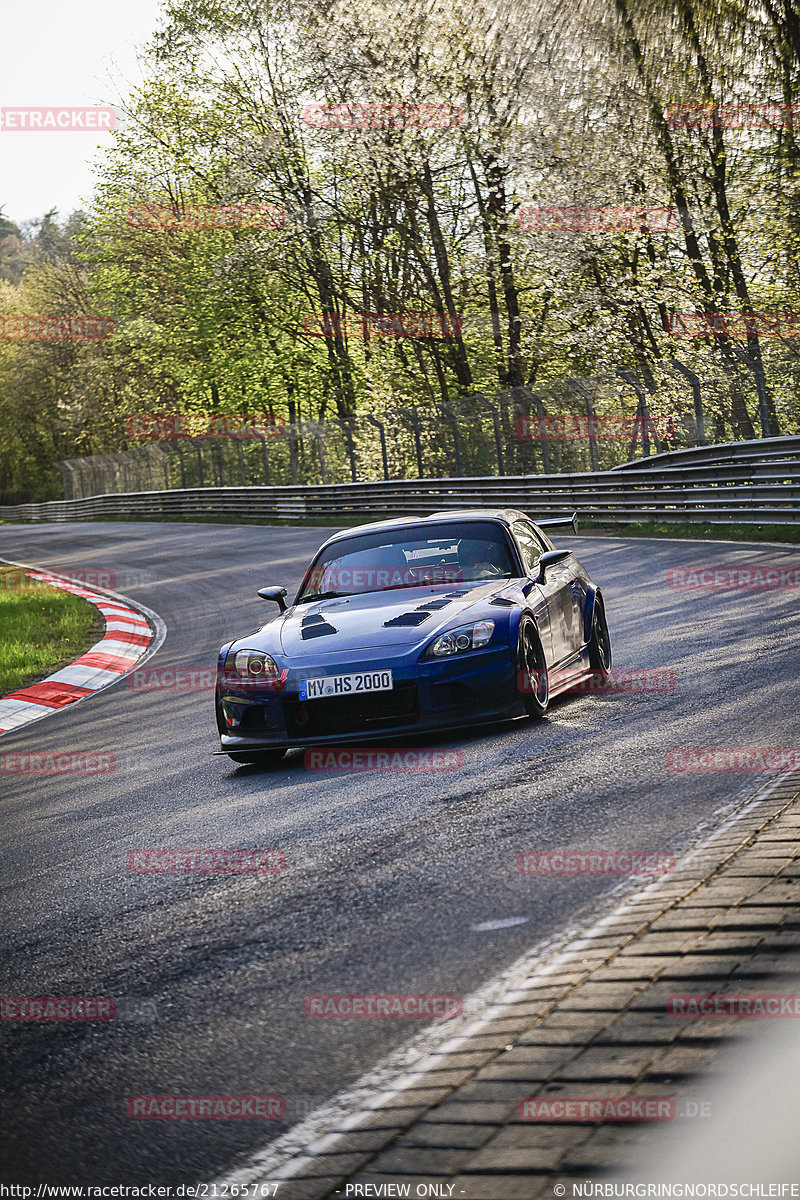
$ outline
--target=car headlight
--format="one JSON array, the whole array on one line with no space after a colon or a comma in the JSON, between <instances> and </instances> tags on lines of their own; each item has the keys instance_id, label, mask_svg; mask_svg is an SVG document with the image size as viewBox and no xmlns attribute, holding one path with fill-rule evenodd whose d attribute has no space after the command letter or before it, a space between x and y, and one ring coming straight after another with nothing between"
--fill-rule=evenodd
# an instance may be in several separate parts
<instances>
[{"instance_id":1,"label":"car headlight","mask_svg":"<svg viewBox=\"0 0 800 1200\"><path fill-rule=\"evenodd\" d=\"M260 651L249 649L243 649L227 655L226 666L227 671L233 670L237 674L251 679L272 680L277 678L280 673L276 662L270 655Z\"/></svg>"},{"instance_id":2,"label":"car headlight","mask_svg":"<svg viewBox=\"0 0 800 1200\"><path fill-rule=\"evenodd\" d=\"M495 626L494 621L486 620L454 629L441 634L430 644L425 653L425 657L447 657L458 653L481 648L487 645L491 639Z\"/></svg>"}]
</instances>

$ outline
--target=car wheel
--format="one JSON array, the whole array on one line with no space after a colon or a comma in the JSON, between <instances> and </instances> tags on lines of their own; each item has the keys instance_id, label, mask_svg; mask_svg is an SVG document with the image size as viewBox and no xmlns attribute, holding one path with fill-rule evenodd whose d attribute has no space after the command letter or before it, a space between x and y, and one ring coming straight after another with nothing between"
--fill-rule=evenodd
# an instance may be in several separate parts
<instances>
[{"instance_id":1,"label":"car wheel","mask_svg":"<svg viewBox=\"0 0 800 1200\"><path fill-rule=\"evenodd\" d=\"M265 767L276 767L284 757L284 750L269 750L258 752L226 752L231 761L238 765L253 765Z\"/></svg>"},{"instance_id":2,"label":"car wheel","mask_svg":"<svg viewBox=\"0 0 800 1200\"><path fill-rule=\"evenodd\" d=\"M536 626L532 618L525 616L520 624L517 659L517 685L528 713L534 719L540 719L546 711L549 701L549 680L546 661Z\"/></svg>"},{"instance_id":3,"label":"car wheel","mask_svg":"<svg viewBox=\"0 0 800 1200\"><path fill-rule=\"evenodd\" d=\"M595 602L593 611L591 637L588 644L589 660L593 675L598 681L602 682L608 679L612 662L612 655L610 637L602 600L598 597Z\"/></svg>"}]
</instances>

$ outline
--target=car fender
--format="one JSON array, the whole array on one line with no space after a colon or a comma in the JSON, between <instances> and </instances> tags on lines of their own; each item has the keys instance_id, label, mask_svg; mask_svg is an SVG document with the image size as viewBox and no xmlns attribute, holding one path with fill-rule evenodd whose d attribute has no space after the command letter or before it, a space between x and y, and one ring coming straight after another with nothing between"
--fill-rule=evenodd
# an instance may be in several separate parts
<instances>
[{"instance_id":1,"label":"car fender","mask_svg":"<svg viewBox=\"0 0 800 1200\"><path fill-rule=\"evenodd\" d=\"M516 606L509 614L509 643L512 653L516 653L519 636L519 629L524 615L530 616L533 620L540 638L544 644L547 640L547 636L543 637L542 627L539 614L543 616L547 626L547 609L546 602L534 588L530 595L526 597L525 602ZM547 632L549 637L549 627Z\"/></svg>"},{"instance_id":2,"label":"car fender","mask_svg":"<svg viewBox=\"0 0 800 1200\"><path fill-rule=\"evenodd\" d=\"M218 674L222 674L227 655L230 649L234 644L237 639L233 639L222 646L219 652L218 663Z\"/></svg>"},{"instance_id":3,"label":"car fender","mask_svg":"<svg viewBox=\"0 0 800 1200\"><path fill-rule=\"evenodd\" d=\"M588 585L586 595L586 603L584 615L584 644L588 644L591 636L594 609L598 596L602 605L604 603L601 591L593 584Z\"/></svg>"}]
</instances>

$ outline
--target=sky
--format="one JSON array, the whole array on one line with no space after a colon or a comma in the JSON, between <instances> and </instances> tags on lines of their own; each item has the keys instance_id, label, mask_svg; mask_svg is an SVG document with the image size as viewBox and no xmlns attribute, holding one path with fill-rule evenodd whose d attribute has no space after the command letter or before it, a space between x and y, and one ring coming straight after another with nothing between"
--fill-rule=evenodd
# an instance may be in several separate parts
<instances>
[{"instance_id":1,"label":"sky","mask_svg":"<svg viewBox=\"0 0 800 1200\"><path fill-rule=\"evenodd\" d=\"M81 108L87 106L112 104L141 79L135 48L148 40L158 21L161 0L137 0L132 4L112 4L99 0L32 0L3 6L4 55L0 83L0 108L45 107ZM66 131L14 132L0 126L0 211L16 223L38 217L55 207L63 218L93 193L94 175L91 163L99 146L110 145L114 135L108 132Z\"/></svg>"}]
</instances>

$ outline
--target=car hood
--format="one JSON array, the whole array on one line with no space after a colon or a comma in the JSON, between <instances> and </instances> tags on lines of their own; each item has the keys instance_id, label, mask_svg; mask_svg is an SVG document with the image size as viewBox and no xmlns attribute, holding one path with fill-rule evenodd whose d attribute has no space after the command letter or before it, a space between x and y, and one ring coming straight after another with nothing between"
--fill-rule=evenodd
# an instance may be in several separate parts
<instances>
[{"instance_id":1,"label":"car hood","mask_svg":"<svg viewBox=\"0 0 800 1200\"><path fill-rule=\"evenodd\" d=\"M439 630L470 619L470 609L487 604L500 590L508 587L508 580L503 580L501 589L497 582L410 588L328 599L294 606L269 627L273 632L277 624L281 648L286 657L302 659L330 652L356 650L385 646L410 646L426 640Z\"/></svg>"}]
</instances>

